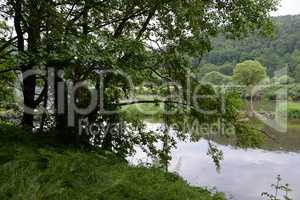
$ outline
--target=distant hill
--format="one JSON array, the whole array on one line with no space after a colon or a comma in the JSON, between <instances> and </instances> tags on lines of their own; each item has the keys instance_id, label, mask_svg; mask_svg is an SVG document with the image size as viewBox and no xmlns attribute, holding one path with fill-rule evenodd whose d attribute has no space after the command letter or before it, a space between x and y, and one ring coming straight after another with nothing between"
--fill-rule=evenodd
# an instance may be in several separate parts
<instances>
[{"instance_id":1,"label":"distant hill","mask_svg":"<svg viewBox=\"0 0 300 200\"><path fill-rule=\"evenodd\" d=\"M285 16L275 17L274 20L276 27L275 36L272 38L266 38L253 34L246 38L241 40L235 40L227 39L223 36L220 36L213 41L213 50L208 55L204 56L198 65L199 73L202 74L213 71L218 71L226 75L232 75L233 68L236 64L249 59L255 59L261 62L265 66L267 67L268 73L271 77L276 70L288 67L290 76L294 78L300 83L300 72L300 15L295 16Z\"/></svg>"}]
</instances>

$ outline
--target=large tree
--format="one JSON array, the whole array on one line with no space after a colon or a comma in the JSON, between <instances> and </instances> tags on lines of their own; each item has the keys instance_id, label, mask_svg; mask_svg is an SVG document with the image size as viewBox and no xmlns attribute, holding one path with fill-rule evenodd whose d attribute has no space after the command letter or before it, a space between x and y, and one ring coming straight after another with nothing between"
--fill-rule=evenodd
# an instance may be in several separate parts
<instances>
[{"instance_id":1,"label":"large tree","mask_svg":"<svg viewBox=\"0 0 300 200\"><path fill-rule=\"evenodd\" d=\"M236 82L237 83L246 86L248 90L248 93L250 97L250 107L251 115L253 112L253 89L256 85L261 84L263 80L267 77L266 72L266 68L263 66L257 61L248 60L236 65L235 69L234 70L233 78Z\"/></svg>"},{"instance_id":2,"label":"large tree","mask_svg":"<svg viewBox=\"0 0 300 200\"><path fill-rule=\"evenodd\" d=\"M70 80L74 83L86 80L98 88L100 82L96 74L104 70L122 71L131 76L136 84L144 80L154 80L160 83L164 81L175 82L181 85L183 99L173 98L162 99L152 101L180 107L182 112L174 117L185 116L198 119L204 122L216 121L220 117L229 122L238 122L232 107L228 107L226 115L219 115L208 116L199 112L194 108L212 109L220 103L220 99L208 100L191 100L190 96L215 94L211 88L200 83L188 74L192 66L192 57L201 56L211 49L210 39L220 32L225 32L230 38L239 38L253 31L268 35L272 30L272 23L269 12L276 10L277 0L177 0L62 0L6 0L1 2L0 11L3 17L13 21L11 37L3 38L5 44L0 48L14 47L14 56L18 61L15 67L7 69L13 71L17 69L24 75L31 69L43 69L48 70L51 66L55 71L64 70L66 76L55 75L55 84L51 86L54 91L52 98L54 103L55 123L57 127L66 125L65 117L58 112L59 108L57 98L59 82ZM47 93L48 83L44 76L37 76L33 75L23 80L23 95L25 108L36 109L42 101L46 106L48 97ZM129 104L119 102L128 93L128 85L124 83L120 84L120 77L113 75L108 75L104 80L105 93L100 98L104 98L104 108L112 110L116 110L121 106ZM116 136L108 134L103 138L99 137L94 144L103 146L107 149L114 149L128 145L128 138L126 134L120 133ZM34 120L34 115L24 108L23 125L32 129ZM102 122L105 120L114 123L119 121L120 116L116 115L108 116L100 114ZM99 118L99 110L97 107L88 118L93 121ZM77 98L84 106L85 92L81 91ZM37 81L42 83L43 89L36 94ZM145 140L144 136L138 139L132 138L134 142ZM193 94L193 89L187 92L186 88L197 88ZM147 100L132 103L151 103ZM168 119L168 124L173 120ZM183 119L177 119L180 123ZM125 93L123 97L120 93ZM86 141L90 141L89 137Z\"/></svg>"}]
</instances>

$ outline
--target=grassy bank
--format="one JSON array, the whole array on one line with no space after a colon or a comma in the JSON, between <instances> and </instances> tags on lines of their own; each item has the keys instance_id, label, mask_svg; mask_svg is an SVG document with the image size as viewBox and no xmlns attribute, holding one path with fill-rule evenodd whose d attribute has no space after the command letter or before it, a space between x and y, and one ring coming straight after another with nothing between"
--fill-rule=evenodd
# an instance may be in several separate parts
<instances>
[{"instance_id":1,"label":"grassy bank","mask_svg":"<svg viewBox=\"0 0 300 200\"><path fill-rule=\"evenodd\" d=\"M287 105L283 103L283 104L280 105L279 110L280 111L282 115L287 116L289 120L293 120L300 119L300 103L298 102L288 102L288 104Z\"/></svg>"},{"instance_id":2,"label":"grassy bank","mask_svg":"<svg viewBox=\"0 0 300 200\"><path fill-rule=\"evenodd\" d=\"M224 200L221 194L212 194L207 190L190 186L184 181L176 175L169 173L165 173L157 169L130 166L123 160L116 157L111 153L106 152L81 150L70 147L61 146L54 143L51 137L41 136L37 137L9 125L0 124L0 199L11 199L38 200L42 199L55 200L97 200L155 200L159 199L164 200L181 200L185 199L196 200Z\"/></svg>"},{"instance_id":3,"label":"grassy bank","mask_svg":"<svg viewBox=\"0 0 300 200\"><path fill-rule=\"evenodd\" d=\"M300 119L300 103L298 102L289 102L288 105L287 110L288 118L291 119Z\"/></svg>"},{"instance_id":4,"label":"grassy bank","mask_svg":"<svg viewBox=\"0 0 300 200\"><path fill-rule=\"evenodd\" d=\"M138 104L134 105L124 106L121 111L122 114L126 115L127 118L133 118L144 119L151 122L155 123L156 122L160 122L163 116L164 111L164 107L163 104L146 103L144 104Z\"/></svg>"}]
</instances>

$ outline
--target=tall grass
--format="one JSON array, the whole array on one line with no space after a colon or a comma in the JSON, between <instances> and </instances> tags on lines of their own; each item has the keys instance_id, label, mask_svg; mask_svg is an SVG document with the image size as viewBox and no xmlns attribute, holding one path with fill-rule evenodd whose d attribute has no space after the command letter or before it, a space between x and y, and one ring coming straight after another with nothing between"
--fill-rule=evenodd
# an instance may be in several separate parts
<instances>
[{"instance_id":1,"label":"tall grass","mask_svg":"<svg viewBox=\"0 0 300 200\"><path fill-rule=\"evenodd\" d=\"M0 199L33 200L122 200L180 200L184 199L195 200L221 200L225 199L221 193L213 194L205 189L192 187L178 176L170 173L165 173L158 169L141 167L135 167L131 166L125 161L108 152L93 150L81 150L54 144L51 137L43 136L37 137L9 125L1 124L0 127Z\"/></svg>"}]
</instances>

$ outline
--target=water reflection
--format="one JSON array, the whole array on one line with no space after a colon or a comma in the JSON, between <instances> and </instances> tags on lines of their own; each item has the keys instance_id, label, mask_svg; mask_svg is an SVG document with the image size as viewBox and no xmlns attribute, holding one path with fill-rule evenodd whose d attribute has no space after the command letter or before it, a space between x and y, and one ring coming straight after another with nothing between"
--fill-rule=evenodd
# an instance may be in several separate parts
<instances>
[{"instance_id":1,"label":"water reflection","mask_svg":"<svg viewBox=\"0 0 300 200\"><path fill-rule=\"evenodd\" d=\"M270 186L274 182L277 175L280 173L284 181L289 183L293 189L292 195L293 199L300 199L300 171L298 168L300 165L300 157L299 153L275 152L260 150L243 150L234 148L230 146L218 145L218 146L224 153L224 160L221 165L221 172L217 173L213 162L207 155L208 144L206 140L202 140L196 143L179 143L177 149L173 151L173 159L171 163L170 169L177 172L193 185L202 186L207 186L210 188L216 187L220 191L222 191L229 195L232 194L236 200L252 200L261 199L260 194L265 191L272 192Z\"/></svg>"},{"instance_id":2,"label":"water reflection","mask_svg":"<svg viewBox=\"0 0 300 200\"><path fill-rule=\"evenodd\" d=\"M173 158L169 169L178 173L191 184L198 186L206 186L210 188L216 187L218 191L226 193L229 197L233 195L234 199L241 200L254 200L261 199L261 193L266 192L275 193L270 186L276 182L275 177L280 174L284 183L289 183L293 190L290 196L295 200L300 199L300 152L300 129L296 127L292 126L288 133L281 135L272 131L272 134L275 140L268 139L265 145L260 149L250 149L246 150L237 148L231 145L232 141L227 138L214 138L218 148L222 150L224 154L224 159L221 163L221 170L219 174L211 158L207 156L208 144L207 140L203 139L195 143L189 143L179 142L176 149L172 151ZM137 158L145 162L150 161L148 157L140 152L130 161L134 162ZM154 130L158 128L161 124L147 124L148 128Z\"/></svg>"}]
</instances>

